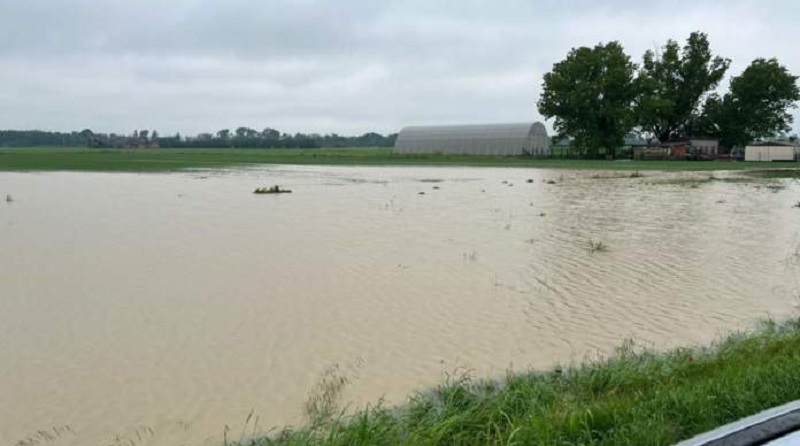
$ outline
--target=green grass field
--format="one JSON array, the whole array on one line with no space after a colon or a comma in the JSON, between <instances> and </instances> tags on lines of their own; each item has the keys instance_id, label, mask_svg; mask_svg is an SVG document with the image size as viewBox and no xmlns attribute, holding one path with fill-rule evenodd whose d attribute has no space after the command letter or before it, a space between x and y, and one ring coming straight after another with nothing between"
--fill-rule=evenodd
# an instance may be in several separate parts
<instances>
[{"instance_id":1,"label":"green grass field","mask_svg":"<svg viewBox=\"0 0 800 446\"><path fill-rule=\"evenodd\" d=\"M393 155L390 148L351 149L109 149L58 148L0 148L0 171L78 171L165 172L196 168L227 168L239 166L266 164L337 165L427 165L591 169L638 170L730 170L798 167L796 163L785 164L767 163L723 162L570 160L566 159L536 159L525 157L472 156L448 155Z\"/></svg>"},{"instance_id":2,"label":"green grass field","mask_svg":"<svg viewBox=\"0 0 800 446\"><path fill-rule=\"evenodd\" d=\"M330 376L307 403L308 425L295 429L275 430L268 438L226 438L226 444L239 446L296 445L668 445L760 411L800 398L800 318L783 324L768 323L756 331L733 335L711 347L676 350L668 353L651 353L627 344L611 359L545 371L509 375L502 381L482 381L459 375L432 390L413 396L406 405L396 408L387 408L380 404L347 416L338 411L334 400L347 380Z\"/></svg>"}]
</instances>

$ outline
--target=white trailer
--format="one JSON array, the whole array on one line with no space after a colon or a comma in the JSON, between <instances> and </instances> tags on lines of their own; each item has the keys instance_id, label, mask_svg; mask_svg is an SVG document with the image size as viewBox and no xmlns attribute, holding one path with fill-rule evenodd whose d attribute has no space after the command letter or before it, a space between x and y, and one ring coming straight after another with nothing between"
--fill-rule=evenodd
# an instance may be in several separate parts
<instances>
[{"instance_id":1,"label":"white trailer","mask_svg":"<svg viewBox=\"0 0 800 446\"><path fill-rule=\"evenodd\" d=\"M795 161L797 154L797 148L793 146L766 146L747 146L745 149L745 161Z\"/></svg>"}]
</instances>

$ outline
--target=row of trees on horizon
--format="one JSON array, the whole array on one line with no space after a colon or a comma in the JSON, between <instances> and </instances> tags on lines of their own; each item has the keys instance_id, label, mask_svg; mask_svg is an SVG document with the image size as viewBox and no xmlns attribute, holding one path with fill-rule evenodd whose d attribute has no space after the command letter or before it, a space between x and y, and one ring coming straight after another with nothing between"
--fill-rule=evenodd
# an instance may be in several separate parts
<instances>
[{"instance_id":1,"label":"row of trees on horizon","mask_svg":"<svg viewBox=\"0 0 800 446\"><path fill-rule=\"evenodd\" d=\"M797 80L777 59L756 58L740 75L731 78L728 91L722 95L716 91L728 70L731 60L712 54L707 35L698 31L691 34L682 48L673 39L657 50L645 52L640 65L635 64L617 41L590 47L574 48L544 76L543 91L537 104L540 114L548 119L554 118L554 128L558 138L572 138L574 147L586 154L597 155L602 150L613 155L627 134L634 133L648 140L664 142L702 136L718 138L722 147L729 149L746 145L755 140L790 131L793 118L789 112L800 98Z\"/></svg>"},{"instance_id":2,"label":"row of trees on horizon","mask_svg":"<svg viewBox=\"0 0 800 446\"><path fill-rule=\"evenodd\" d=\"M109 133L96 133L89 129L69 132L54 132L34 130L0 130L0 147L25 147L48 146L79 147L85 146L94 147L151 147L174 148L313 148L328 147L332 148L355 147L392 147L398 134L383 135L372 131L358 136L344 136L333 133L324 135L299 133L289 134L268 127L260 131L245 127L240 127L235 130L223 129L213 133L202 133L192 136L183 136L179 134L168 136L162 136L155 130L136 130L128 135Z\"/></svg>"}]
</instances>

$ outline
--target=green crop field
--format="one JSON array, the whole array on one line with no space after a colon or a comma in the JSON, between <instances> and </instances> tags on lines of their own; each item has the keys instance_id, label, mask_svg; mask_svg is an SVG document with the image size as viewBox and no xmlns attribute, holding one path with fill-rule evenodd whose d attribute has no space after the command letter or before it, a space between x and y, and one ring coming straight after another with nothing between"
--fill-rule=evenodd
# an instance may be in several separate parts
<instances>
[{"instance_id":1,"label":"green crop field","mask_svg":"<svg viewBox=\"0 0 800 446\"><path fill-rule=\"evenodd\" d=\"M391 148L313 149L96 149L74 148L0 148L0 171L78 171L165 172L196 168L206 168L210 169L263 164L346 165L427 165L548 168L634 170L730 170L799 167L796 163L699 162L685 161L629 161L582 160L518 157L444 155L393 155Z\"/></svg>"}]
</instances>

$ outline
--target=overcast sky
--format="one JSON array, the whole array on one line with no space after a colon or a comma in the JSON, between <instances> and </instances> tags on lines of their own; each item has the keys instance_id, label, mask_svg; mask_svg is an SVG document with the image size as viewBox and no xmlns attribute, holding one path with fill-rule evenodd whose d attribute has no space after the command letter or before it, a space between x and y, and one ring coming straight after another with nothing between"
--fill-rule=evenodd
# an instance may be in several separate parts
<instances>
[{"instance_id":1,"label":"overcast sky","mask_svg":"<svg viewBox=\"0 0 800 446\"><path fill-rule=\"evenodd\" d=\"M129 132L143 128L188 134L244 126L260 129L271 127L287 132L358 134L370 131L389 133L411 124L514 122L542 119L536 110L543 75L572 48L617 39L637 63L645 50L661 46L669 37L683 42L692 30L708 32L714 52L733 60L729 74L736 75L755 57L776 57L793 72L800 73L800 2L795 0L727 1L665 1L357 0L0 0L0 128Z\"/></svg>"}]
</instances>

